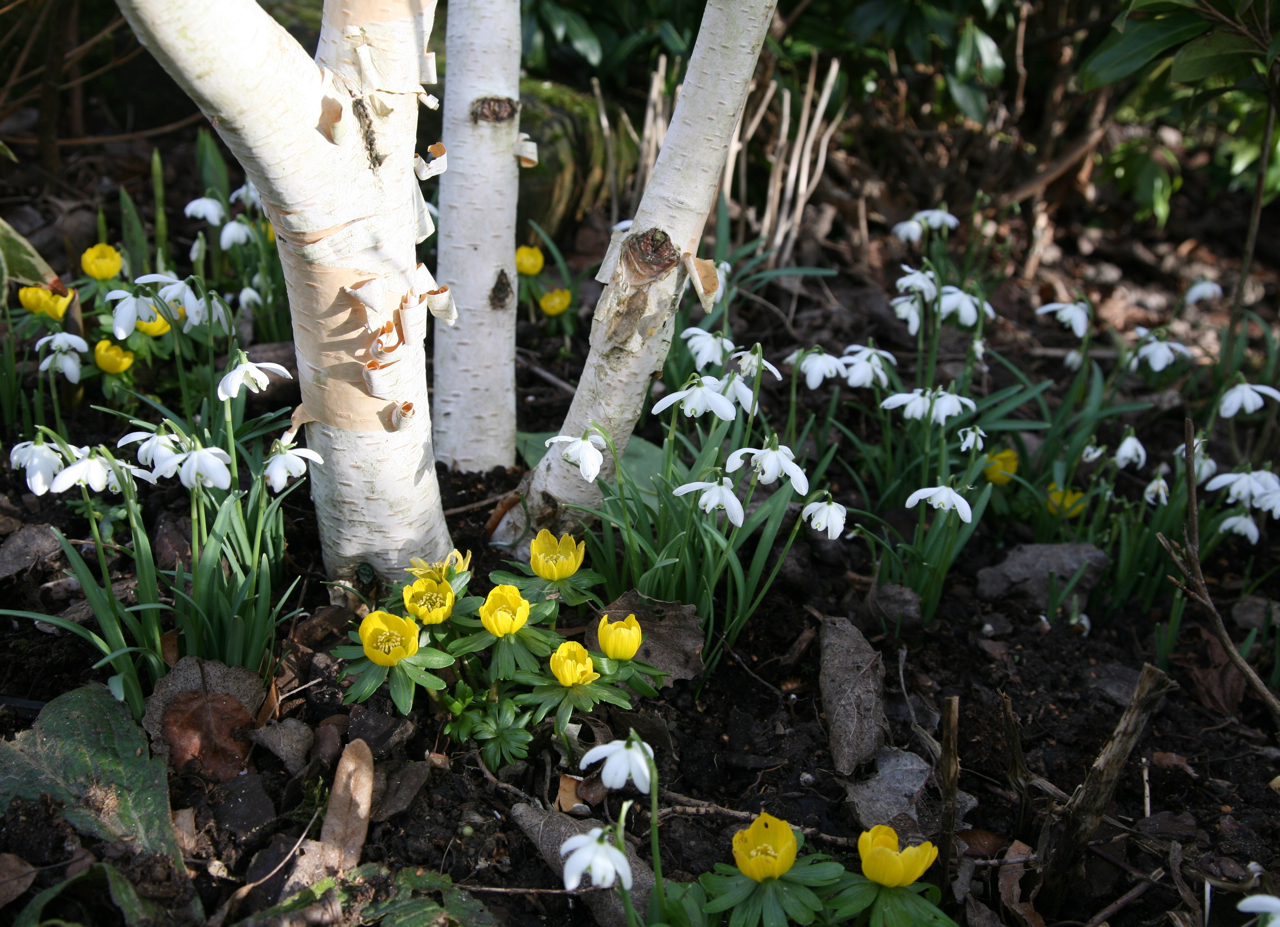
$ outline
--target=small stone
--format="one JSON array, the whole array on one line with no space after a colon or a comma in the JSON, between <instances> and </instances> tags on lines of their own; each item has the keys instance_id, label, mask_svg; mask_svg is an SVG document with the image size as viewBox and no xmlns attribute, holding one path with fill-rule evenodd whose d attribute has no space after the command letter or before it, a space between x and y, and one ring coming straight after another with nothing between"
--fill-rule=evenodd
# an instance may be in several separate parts
<instances>
[{"instance_id":1,"label":"small stone","mask_svg":"<svg viewBox=\"0 0 1280 927\"><path fill-rule=\"evenodd\" d=\"M1236 625L1243 630L1264 630L1269 624L1273 626L1280 622L1280 602L1259 596L1247 595L1241 597L1232 608L1231 616Z\"/></svg>"},{"instance_id":2,"label":"small stone","mask_svg":"<svg viewBox=\"0 0 1280 927\"><path fill-rule=\"evenodd\" d=\"M223 801L214 808L215 816L220 827L230 830L234 834L241 845L250 844L275 818L275 808L265 791L262 776L256 773L235 777L223 783L220 788L225 794Z\"/></svg>"},{"instance_id":3,"label":"small stone","mask_svg":"<svg viewBox=\"0 0 1280 927\"><path fill-rule=\"evenodd\" d=\"M351 711L348 741L364 740L376 759L387 755L394 749L407 741L415 729L414 724L406 719L399 719L368 709L361 705L354 705Z\"/></svg>"}]
</instances>

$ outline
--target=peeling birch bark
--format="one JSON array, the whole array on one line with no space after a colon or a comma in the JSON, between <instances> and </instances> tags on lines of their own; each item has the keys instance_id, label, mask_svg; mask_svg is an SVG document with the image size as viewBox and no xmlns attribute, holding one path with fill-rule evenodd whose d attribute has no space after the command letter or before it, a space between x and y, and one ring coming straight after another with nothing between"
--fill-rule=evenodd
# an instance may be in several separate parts
<instances>
[{"instance_id":1,"label":"peeling birch bark","mask_svg":"<svg viewBox=\"0 0 1280 927\"><path fill-rule=\"evenodd\" d=\"M440 179L437 277L450 287L460 311L458 324L451 328L436 326L434 337L434 430L436 457L452 469L474 472L515 464L515 333L518 307L515 261L515 226L518 191L519 119L519 83L521 28L519 0L455 0L449 5L446 45L449 66L443 110L443 140L456 165Z\"/></svg>"},{"instance_id":2,"label":"peeling birch bark","mask_svg":"<svg viewBox=\"0 0 1280 927\"><path fill-rule=\"evenodd\" d=\"M427 50L436 0L327 0L315 61L254 0L117 0L134 33L204 112L260 191L263 206L274 227L289 297L303 403L293 420L307 423L308 443L326 462L310 469L326 569L335 578L348 577L365 562L387 578L398 577L412 556L439 560L450 548L435 476L422 340L403 337L407 329L425 331L426 293L437 288L430 274L416 264L414 246L434 231L414 169L417 108L423 80L434 80L434 60ZM371 396L362 372L375 351L395 350L396 390L391 398Z\"/></svg>"},{"instance_id":3,"label":"peeling birch bark","mask_svg":"<svg viewBox=\"0 0 1280 927\"><path fill-rule=\"evenodd\" d=\"M681 94L654 170L628 234L621 242L613 243L596 278L607 285L595 309L588 359L561 434L579 437L594 423L610 434L621 453L630 439L653 376L661 372L670 345L674 316L687 276L684 254L696 254L698 242L719 187L733 130L744 104L759 53L777 0L708 0ZM521 486L527 505L511 507L493 534L491 542L528 556L520 542L544 526L558 533L579 526L583 515L567 505L598 506L601 492L552 449ZM613 461L607 456L600 475L608 479L613 473Z\"/></svg>"}]
</instances>

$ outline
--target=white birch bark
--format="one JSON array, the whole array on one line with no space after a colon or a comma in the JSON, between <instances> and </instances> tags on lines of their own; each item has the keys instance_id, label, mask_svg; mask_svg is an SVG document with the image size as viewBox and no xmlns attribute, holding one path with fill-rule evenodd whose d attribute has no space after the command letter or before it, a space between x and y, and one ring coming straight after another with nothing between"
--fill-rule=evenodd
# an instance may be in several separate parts
<instances>
[{"instance_id":1,"label":"white birch bark","mask_svg":"<svg viewBox=\"0 0 1280 927\"><path fill-rule=\"evenodd\" d=\"M661 371L670 346L674 315L687 278L684 254L697 254L697 245L718 190L732 133L746 98L759 53L777 0L709 0L677 105L656 164L626 239L611 246L597 279L608 284L595 309L588 359L561 434L580 438L593 423L611 435L621 454L629 440L653 376ZM527 556L524 540L544 526L558 533L580 524L582 515L566 505L598 505L601 492L553 447L522 485L526 505L509 508L491 541ZM612 476L613 461L606 455L601 478Z\"/></svg>"},{"instance_id":2,"label":"white birch bark","mask_svg":"<svg viewBox=\"0 0 1280 927\"><path fill-rule=\"evenodd\" d=\"M519 0L453 0L448 7L446 50L448 65L443 114L443 139L453 166L440 180L437 278L451 289L460 314L456 326L436 326L434 334L434 432L436 457L452 469L473 472L514 465L516 421L515 368L515 333L518 309L515 261L515 226L518 191L517 160L521 26Z\"/></svg>"},{"instance_id":3,"label":"white birch bark","mask_svg":"<svg viewBox=\"0 0 1280 927\"><path fill-rule=\"evenodd\" d=\"M437 287L415 263L414 245L432 231L413 167L419 84L435 70L425 50L434 18L435 0L327 0L316 61L252 0L117 0L136 35L206 114L260 191L263 207L274 226L290 301L303 402L294 422L308 421L308 443L326 462L311 469L312 495L316 507L326 568L333 577L345 577L366 562L387 578L398 578L412 555L438 560L450 547L434 471L422 339L427 309L423 294ZM375 332L384 322L382 378L376 391L365 383Z\"/></svg>"}]
</instances>

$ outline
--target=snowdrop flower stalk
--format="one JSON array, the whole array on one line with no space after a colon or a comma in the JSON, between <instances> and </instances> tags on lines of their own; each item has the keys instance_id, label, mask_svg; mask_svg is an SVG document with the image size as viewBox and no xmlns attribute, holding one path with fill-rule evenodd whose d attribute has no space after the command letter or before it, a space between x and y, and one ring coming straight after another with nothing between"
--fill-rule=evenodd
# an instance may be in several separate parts
<instances>
[{"instance_id":1,"label":"snowdrop flower stalk","mask_svg":"<svg viewBox=\"0 0 1280 927\"><path fill-rule=\"evenodd\" d=\"M272 453L265 463L263 475L274 493L279 493L284 489L290 477L300 477L305 474L307 466L306 460L310 460L317 464L323 464L323 458L316 452L307 448L295 448L292 443L277 440Z\"/></svg>"},{"instance_id":2,"label":"snowdrop flower stalk","mask_svg":"<svg viewBox=\"0 0 1280 927\"><path fill-rule=\"evenodd\" d=\"M288 379L293 379L288 370L280 364L270 363L257 364L250 362L244 351L237 351L237 363L222 378L217 388L217 395L223 406L232 483L238 487L238 476L236 464L235 429L233 417L232 401L240 396L242 387L247 387L250 392L259 393L269 385L268 373L273 373ZM305 471L305 463L291 459L288 464L277 463L276 469L277 477L268 479L277 493L287 480L287 476L279 474L282 466L288 475L297 476ZM302 456L312 456L314 452L306 451Z\"/></svg>"}]
</instances>

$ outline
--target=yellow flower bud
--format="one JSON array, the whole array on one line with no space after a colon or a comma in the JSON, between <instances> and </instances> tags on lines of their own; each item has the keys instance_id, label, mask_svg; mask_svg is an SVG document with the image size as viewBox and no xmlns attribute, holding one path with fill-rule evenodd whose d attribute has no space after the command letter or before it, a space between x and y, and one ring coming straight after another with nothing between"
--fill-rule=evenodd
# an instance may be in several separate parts
<instances>
[{"instance_id":1,"label":"yellow flower bud","mask_svg":"<svg viewBox=\"0 0 1280 927\"><path fill-rule=\"evenodd\" d=\"M150 322L136 321L136 328L151 337L158 337L170 331L171 327L169 322L161 315L158 312L156 319Z\"/></svg>"},{"instance_id":2,"label":"yellow flower bud","mask_svg":"<svg viewBox=\"0 0 1280 927\"><path fill-rule=\"evenodd\" d=\"M569 641L560 645L550 658L550 667L557 680L565 687L588 684L601 677L599 673L594 672L593 661L583 645L574 641Z\"/></svg>"},{"instance_id":3,"label":"yellow flower bud","mask_svg":"<svg viewBox=\"0 0 1280 927\"><path fill-rule=\"evenodd\" d=\"M1068 490L1059 490L1056 483L1051 483L1048 487L1048 497L1046 501L1046 507L1051 514L1058 514L1060 510L1065 509L1065 518L1075 518L1082 514L1086 507L1081 501L1084 496L1083 492Z\"/></svg>"},{"instance_id":4,"label":"yellow flower bud","mask_svg":"<svg viewBox=\"0 0 1280 927\"><path fill-rule=\"evenodd\" d=\"M749 827L734 834L732 846L736 865L741 872L757 882L779 877L789 871L795 861L797 850L797 841L789 823L762 812Z\"/></svg>"},{"instance_id":5,"label":"yellow flower bud","mask_svg":"<svg viewBox=\"0 0 1280 927\"><path fill-rule=\"evenodd\" d=\"M1012 449L1004 449L996 453L987 456L988 465L982 471L987 480L996 485L1005 485L1012 481L1013 476L1017 473L1019 460L1016 452Z\"/></svg>"},{"instance_id":6,"label":"yellow flower bud","mask_svg":"<svg viewBox=\"0 0 1280 927\"><path fill-rule=\"evenodd\" d=\"M371 612L363 619L358 632L366 657L379 666L393 666L407 657L413 656L418 651L419 631L413 619L403 618L381 610Z\"/></svg>"},{"instance_id":7,"label":"yellow flower bud","mask_svg":"<svg viewBox=\"0 0 1280 927\"><path fill-rule=\"evenodd\" d=\"M479 609L481 622L484 628L496 637L503 637L514 633L524 626L528 619L530 610L530 603L522 597L518 588L511 585L497 585L489 593L485 602Z\"/></svg>"},{"instance_id":8,"label":"yellow flower bud","mask_svg":"<svg viewBox=\"0 0 1280 927\"><path fill-rule=\"evenodd\" d=\"M450 616L455 603L455 595L449 583L430 579L421 579L403 588L403 597L406 610L425 625L441 624Z\"/></svg>"},{"instance_id":9,"label":"yellow flower bud","mask_svg":"<svg viewBox=\"0 0 1280 927\"><path fill-rule=\"evenodd\" d=\"M535 276L541 272L545 263L545 258L540 248L533 246L521 246L516 249L516 267L519 274L526 276Z\"/></svg>"},{"instance_id":10,"label":"yellow flower bud","mask_svg":"<svg viewBox=\"0 0 1280 927\"><path fill-rule=\"evenodd\" d=\"M859 836L858 846L864 876L872 881L888 887L904 887L913 884L928 870L938 855L938 849L931 843L927 842L899 851L898 837L893 828L883 825L879 825Z\"/></svg>"},{"instance_id":11,"label":"yellow flower bud","mask_svg":"<svg viewBox=\"0 0 1280 927\"><path fill-rule=\"evenodd\" d=\"M81 261L83 271L87 276L100 281L108 280L117 277L122 267L122 258L120 253L109 244L98 244L89 248L82 254Z\"/></svg>"},{"instance_id":12,"label":"yellow flower bud","mask_svg":"<svg viewBox=\"0 0 1280 927\"><path fill-rule=\"evenodd\" d=\"M542 529L531 543L531 551L530 564L535 574L547 580L561 580L572 576L581 567L585 554L585 542L576 542L570 534L566 534L557 541L553 534L546 529Z\"/></svg>"},{"instance_id":13,"label":"yellow flower bud","mask_svg":"<svg viewBox=\"0 0 1280 927\"><path fill-rule=\"evenodd\" d=\"M611 624L607 614L601 617L597 630L601 650L610 658L616 660L629 660L634 658L642 641L642 633L641 628L634 614L628 616L625 620Z\"/></svg>"},{"instance_id":14,"label":"yellow flower bud","mask_svg":"<svg viewBox=\"0 0 1280 927\"><path fill-rule=\"evenodd\" d=\"M114 344L110 340L104 339L96 344L94 350L95 364L106 373L115 374L123 373L131 366L134 360L134 353Z\"/></svg>"},{"instance_id":15,"label":"yellow flower bud","mask_svg":"<svg viewBox=\"0 0 1280 927\"><path fill-rule=\"evenodd\" d=\"M58 296L45 287L24 287L19 289L19 300L22 306L33 314L45 314L58 321L62 319L70 302L74 291L69 292L67 296Z\"/></svg>"},{"instance_id":16,"label":"yellow flower bud","mask_svg":"<svg viewBox=\"0 0 1280 927\"><path fill-rule=\"evenodd\" d=\"M570 291L566 289L555 289L544 294L540 300L540 307L544 314L550 317L555 317L564 312L570 305L572 298Z\"/></svg>"}]
</instances>

